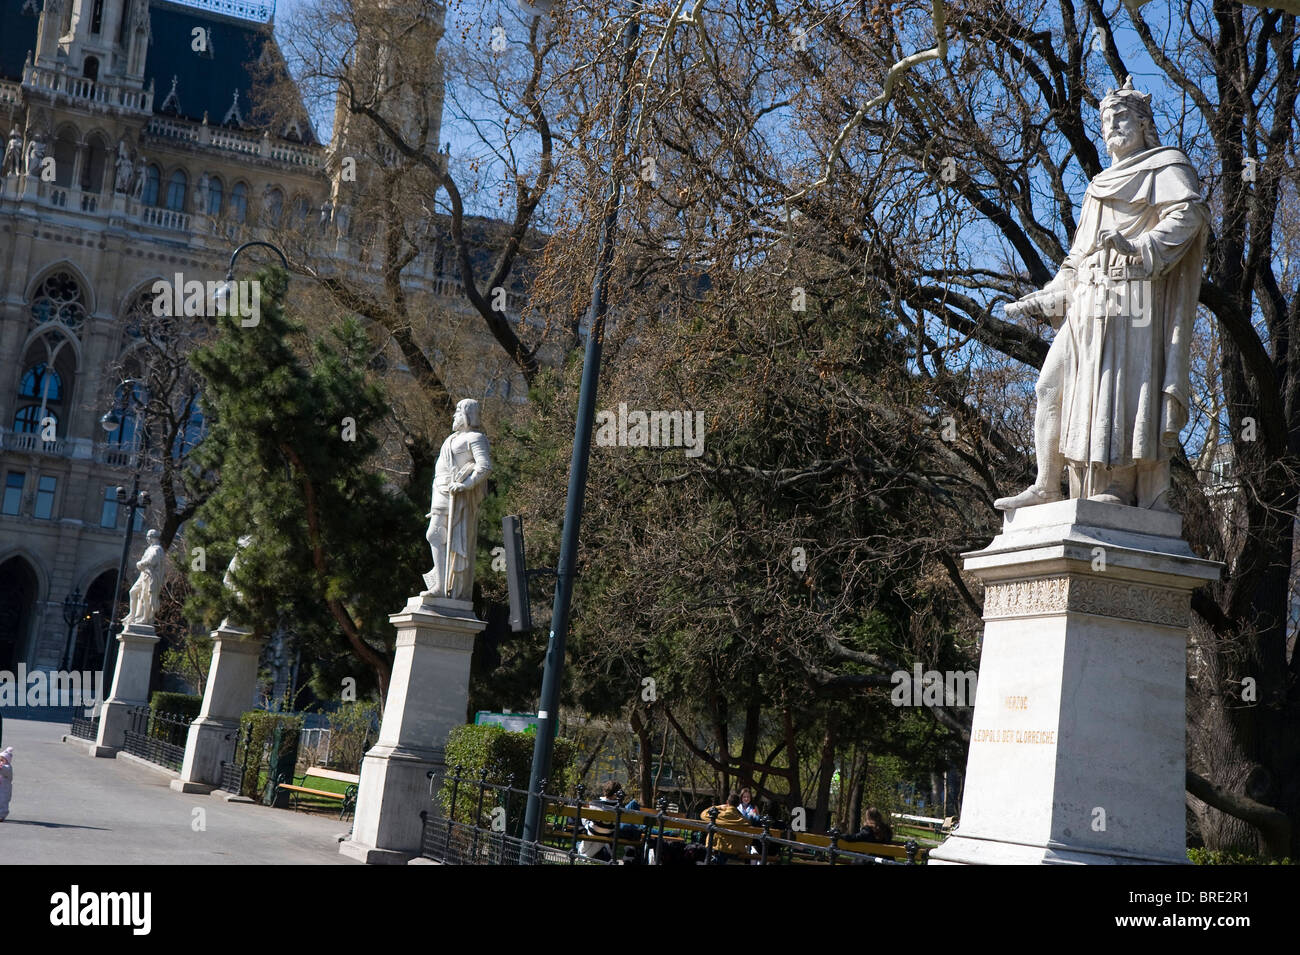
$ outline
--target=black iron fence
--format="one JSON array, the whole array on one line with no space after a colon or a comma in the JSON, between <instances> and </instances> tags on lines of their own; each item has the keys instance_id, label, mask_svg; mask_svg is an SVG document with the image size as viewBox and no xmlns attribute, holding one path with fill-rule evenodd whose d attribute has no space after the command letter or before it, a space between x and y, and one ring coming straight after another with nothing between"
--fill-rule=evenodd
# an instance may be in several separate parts
<instances>
[{"instance_id":1,"label":"black iron fence","mask_svg":"<svg viewBox=\"0 0 1300 955\"><path fill-rule=\"evenodd\" d=\"M94 742L98 737L99 717L72 716L70 727L70 733L73 737Z\"/></svg>"},{"instance_id":2,"label":"black iron fence","mask_svg":"<svg viewBox=\"0 0 1300 955\"><path fill-rule=\"evenodd\" d=\"M173 770L180 771L183 763L186 739L191 719L180 715L159 713L143 706L133 708L130 712L130 726L125 732L124 750L128 753Z\"/></svg>"},{"instance_id":3,"label":"black iron fence","mask_svg":"<svg viewBox=\"0 0 1300 955\"><path fill-rule=\"evenodd\" d=\"M226 792L244 796L252 796L252 791L245 791L248 787L249 775L248 771L251 748L250 744L253 730L251 724L244 724L224 736L228 746L227 757L221 761L220 789ZM256 787L255 777L251 784Z\"/></svg>"},{"instance_id":4,"label":"black iron fence","mask_svg":"<svg viewBox=\"0 0 1300 955\"><path fill-rule=\"evenodd\" d=\"M916 864L922 851L913 839L901 845L846 843L835 829L823 835L792 830L766 817L753 826L740 823L718 824L719 809L710 809L708 821L667 812L667 799L660 797L655 811L624 807L619 802L586 801L580 786L575 799L544 792L543 825L536 841L522 839L523 820L529 792L513 787L513 776L504 784L489 783L484 772L477 779L464 776L458 766L444 779L430 772L431 806L422 813L422 857L445 863L464 865L577 864L748 864L757 865Z\"/></svg>"}]
</instances>

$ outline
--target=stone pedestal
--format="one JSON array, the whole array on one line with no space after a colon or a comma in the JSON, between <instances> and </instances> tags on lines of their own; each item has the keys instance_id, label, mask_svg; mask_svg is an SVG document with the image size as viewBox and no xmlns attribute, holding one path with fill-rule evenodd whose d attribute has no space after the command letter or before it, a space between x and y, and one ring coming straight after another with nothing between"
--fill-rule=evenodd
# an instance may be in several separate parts
<instances>
[{"instance_id":1,"label":"stone pedestal","mask_svg":"<svg viewBox=\"0 0 1300 955\"><path fill-rule=\"evenodd\" d=\"M486 625L475 617L470 602L422 595L411 598L403 612L389 616L398 632L394 665L378 741L363 759L352 837L340 844L340 853L365 862L403 864L419 854L421 830L420 812L430 806L428 772L443 768L443 744L452 728L465 722L471 656L475 637Z\"/></svg>"},{"instance_id":2,"label":"stone pedestal","mask_svg":"<svg viewBox=\"0 0 1300 955\"><path fill-rule=\"evenodd\" d=\"M154 649L159 640L154 627L150 625L126 624L116 639L119 644L109 697L100 708L100 720L96 742L90 745L88 754L98 757L112 757L124 746L124 735L130 724L130 712L133 708L148 705L148 696Z\"/></svg>"},{"instance_id":3,"label":"stone pedestal","mask_svg":"<svg viewBox=\"0 0 1300 955\"><path fill-rule=\"evenodd\" d=\"M180 777L169 784L173 790L189 793L210 793L219 786L221 778L221 762L231 756L241 716L251 707L256 686L259 658L266 639L223 621L220 627L212 632L213 652L200 714L189 727Z\"/></svg>"},{"instance_id":4,"label":"stone pedestal","mask_svg":"<svg viewBox=\"0 0 1300 955\"><path fill-rule=\"evenodd\" d=\"M1019 509L1007 516L1003 531L985 550L965 555L965 566L985 583L985 630L959 828L929 858L933 864L1185 864L1185 666L1191 590L1219 576L1219 564L1196 558L1182 538L1179 515L1077 499Z\"/></svg>"}]
</instances>

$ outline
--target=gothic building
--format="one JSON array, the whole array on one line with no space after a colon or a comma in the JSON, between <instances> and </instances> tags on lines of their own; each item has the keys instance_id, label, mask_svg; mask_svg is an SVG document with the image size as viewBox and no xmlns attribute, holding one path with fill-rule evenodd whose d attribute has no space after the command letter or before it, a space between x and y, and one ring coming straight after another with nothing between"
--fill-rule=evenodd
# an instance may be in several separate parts
<instances>
[{"instance_id":1,"label":"gothic building","mask_svg":"<svg viewBox=\"0 0 1300 955\"><path fill-rule=\"evenodd\" d=\"M0 0L0 407L0 670L60 666L70 633L62 608L73 590L82 594L98 627L77 626L75 664L98 665L125 531L125 515L113 492L129 484L137 462L132 421L110 433L99 422L121 394L121 370L134 345L132 311L150 306L154 281L182 273L186 279L220 280L236 244L294 229L327 235L338 263L357 262L348 243L344 203L307 113L274 129L251 117L255 82L285 69L272 29L269 0ZM456 299L458 288L441 274L443 256L428 254L409 270L410 281L433 295ZM141 530L155 521L148 512L136 523Z\"/></svg>"}]
</instances>

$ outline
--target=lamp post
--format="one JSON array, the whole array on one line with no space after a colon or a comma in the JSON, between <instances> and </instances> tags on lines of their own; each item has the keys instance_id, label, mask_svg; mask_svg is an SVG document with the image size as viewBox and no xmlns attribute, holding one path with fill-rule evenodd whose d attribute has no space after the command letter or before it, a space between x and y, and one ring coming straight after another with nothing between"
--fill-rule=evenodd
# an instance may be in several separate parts
<instances>
[{"instance_id":1,"label":"lamp post","mask_svg":"<svg viewBox=\"0 0 1300 955\"><path fill-rule=\"evenodd\" d=\"M139 405L142 412L132 436L133 444L134 471L130 493L122 485L116 488L115 497L119 505L126 505L128 509L126 531L114 591L103 664L104 679L111 685L117 652L116 635L122 630L118 615L122 589L127 567L137 511L147 507L149 503L148 491L139 490L141 458L147 451L147 411L148 398L142 403L135 396L135 385L141 386L148 396L147 384L137 378L125 378L121 384L129 387L124 393L122 404L134 403ZM111 434L119 428L123 419L121 413L116 405L100 419L105 431Z\"/></svg>"},{"instance_id":2,"label":"lamp post","mask_svg":"<svg viewBox=\"0 0 1300 955\"><path fill-rule=\"evenodd\" d=\"M235 271L236 261L240 254L252 247L265 247L276 253L280 260L282 266L287 273L289 269L286 255L279 247L269 242L254 239L239 246L232 253L224 281L213 297L214 312L220 308L226 300L236 301L234 294Z\"/></svg>"},{"instance_id":3,"label":"lamp post","mask_svg":"<svg viewBox=\"0 0 1300 955\"><path fill-rule=\"evenodd\" d=\"M550 634L546 654L523 833L523 840L535 843L540 835L544 805L541 787L550 776L554 741L558 725L560 692L565 661L571 599L576 573L579 529L584 503L607 306L606 292L615 249L617 224L622 194L620 160L625 149L631 108L630 75L635 59L640 25L636 15L630 17L623 32L623 58L620 74L620 93L613 124L614 151L611 163L611 182L598 246L581 383Z\"/></svg>"},{"instance_id":4,"label":"lamp post","mask_svg":"<svg viewBox=\"0 0 1300 955\"><path fill-rule=\"evenodd\" d=\"M63 604L63 617L67 626L67 636L65 642L65 649L62 662L62 669L66 672L71 669L71 660L73 647L74 627L76 623L84 617L88 606L79 590L75 589L72 593L67 596Z\"/></svg>"}]
</instances>

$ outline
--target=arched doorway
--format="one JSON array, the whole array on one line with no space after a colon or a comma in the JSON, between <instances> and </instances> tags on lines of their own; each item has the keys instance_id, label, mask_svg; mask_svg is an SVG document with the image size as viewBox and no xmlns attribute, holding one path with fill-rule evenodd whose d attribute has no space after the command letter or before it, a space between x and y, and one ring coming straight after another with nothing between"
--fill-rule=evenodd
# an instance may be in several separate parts
<instances>
[{"instance_id":1,"label":"arched doorway","mask_svg":"<svg viewBox=\"0 0 1300 955\"><path fill-rule=\"evenodd\" d=\"M105 571L95 578L87 589L85 600L87 607L86 619L78 629L75 651L72 662L72 670L98 670L103 666L116 571ZM106 675L106 681L111 677Z\"/></svg>"},{"instance_id":2,"label":"arched doorway","mask_svg":"<svg viewBox=\"0 0 1300 955\"><path fill-rule=\"evenodd\" d=\"M0 670L15 671L20 655L24 650L32 623L38 591L38 579L30 564L22 557L13 557L0 564Z\"/></svg>"}]
</instances>

